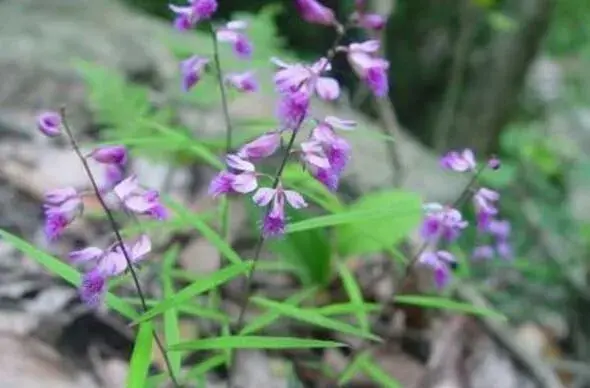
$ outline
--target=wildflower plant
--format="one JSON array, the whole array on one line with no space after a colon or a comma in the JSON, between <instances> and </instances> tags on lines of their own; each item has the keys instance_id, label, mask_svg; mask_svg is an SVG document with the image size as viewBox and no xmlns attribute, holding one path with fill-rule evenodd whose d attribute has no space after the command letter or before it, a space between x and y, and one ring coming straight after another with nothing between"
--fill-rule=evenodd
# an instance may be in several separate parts
<instances>
[{"instance_id":1,"label":"wildflower plant","mask_svg":"<svg viewBox=\"0 0 590 388\"><path fill-rule=\"evenodd\" d=\"M179 89L188 94L200 89L207 78L215 78L226 132L221 159L202 144L157 122L162 138L185 146L218 171L208 184L208 195L220 202L219 223L214 223L170 200L164 200L165 194L144 186L127 166L131 157L128 148L122 144L99 145L84 155L67 121L65 110L40 112L36 126L46 137L66 136L88 176L89 190L71 187L47 190L43 206L45 235L50 243L60 238L76 220L85 215L84 196L92 195L99 201L114 234L107 246L90 245L68 253L68 265L2 230L0 235L79 288L80 299L90 308L111 307L139 326L127 386L155 386L167 380L179 388L193 376L192 370L184 374L183 355L185 351L210 350L217 352L208 362L210 369L223 364L235 367L235 350L242 348L305 348L346 346L342 343L311 338L273 337L254 335L281 316L362 338L369 344L380 339L371 332L367 309L360 287L344 260L349 257L385 252L397 257L394 247L417 228L424 244L410 260L403 259L401 284L405 283L414 264L431 268L435 284L441 289L447 287L459 262L452 247L468 228L474 228L486 242L476 247L472 257L511 256L510 224L499 217L499 193L478 184L482 170L501 168L497 157L480 164L471 150L451 151L441 159L441 168L471 177L460 198L452 204L423 204L419 196L398 190L370 193L350 204L343 203L336 194L347 168L355 161L355 150L347 134L363 130L349 117L319 116L314 108L317 101L336 101L342 94L341 86L331 75L333 59L338 55L346 57L359 80L372 92L374 98L387 98L389 62L380 56L380 42L376 38L344 44L344 35L353 27L377 32L384 28L386 17L369 12L365 0L355 0L355 9L343 24L332 10L317 0L293 0L304 21L333 29L337 37L325 54L310 63L287 61L273 56L267 60L275 66L271 76L276 98L274 125L238 146L234 144L236 129L229 112L228 90L255 98L260 91L260 73L250 66L257 49L246 20L214 21L218 6L217 0L188 0L181 4L170 4L174 28L187 34L205 26L212 48L212 55L190 54L178 62ZM219 250L222 266L208 277L200 277L181 289L175 291L171 268L178 253L174 247L164 254L162 280L163 300L148 301L137 274L141 266L153 265L154 244L143 226L146 220L164 225L172 218L195 228ZM281 257L299 256L299 265L318 270L306 278L315 287L325 287L336 271L351 301L338 307L356 318L359 326L337 319L317 308L299 307L309 292L305 289L290 302L278 302L253 295L252 279L264 247L279 248ZM208 293L216 299L218 287L239 276L246 276L236 317L201 306L189 309L199 316L218 319L222 336L183 342L179 336L178 314L200 294ZM255 211L258 237L251 260L243 260L229 243L229 200L244 199ZM382 386L395 386L394 377L384 380L383 373L360 349L355 350L353 360L340 380L341 384L358 372L379 377ZM139 298L140 312L127 300L113 294L109 285L122 279L129 274ZM165 358L166 372L147 378L153 341ZM119 217L140 226L141 232L123 238ZM245 313L251 302L268 313L247 323ZM100 185L88 166L89 159L103 166L104 184ZM231 68L221 61L220 49L227 46L237 60ZM471 204L477 216L472 226L462 214L464 205ZM162 316L166 341L161 340L152 323ZM271 157L279 161L273 174L263 172ZM329 214L313 216L309 205L316 204ZM393 300L418 304L410 296L392 295ZM485 309L471 309L474 314L495 314ZM435 299L440 308L454 305ZM195 367L201 377L209 369ZM232 388L239 382L229 381Z\"/></svg>"}]
</instances>

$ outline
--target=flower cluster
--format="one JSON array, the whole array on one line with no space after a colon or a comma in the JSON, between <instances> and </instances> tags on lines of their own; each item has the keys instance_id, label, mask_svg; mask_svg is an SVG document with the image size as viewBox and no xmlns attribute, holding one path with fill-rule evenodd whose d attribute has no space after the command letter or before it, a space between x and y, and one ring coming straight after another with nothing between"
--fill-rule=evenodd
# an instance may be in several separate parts
<instances>
[{"instance_id":1,"label":"flower cluster","mask_svg":"<svg viewBox=\"0 0 590 388\"><path fill-rule=\"evenodd\" d=\"M134 264L140 262L151 251L151 243L148 235L142 235L131 243L117 241L105 250L95 247L89 247L71 252L69 256L73 263L89 263L93 264L83 277L80 287L80 298L90 306L96 306L101 303L106 292L107 280L111 277L120 275L128 269L128 262ZM124 167L128 158L127 150L121 145L98 147L83 157L91 159L107 167L107 185L99 189L98 195L104 196L112 192L118 200L120 210L140 216L141 215L160 220L167 218L167 211L160 201L158 193L154 190L148 190L140 186L136 177L132 175L124 179ZM71 223L84 213L83 192L73 187L66 187L47 191L44 198L45 234L49 241L53 241L61 237ZM60 136L63 125L61 115L55 112L44 112L38 116L37 126L42 133L50 137Z\"/></svg>"},{"instance_id":2,"label":"flower cluster","mask_svg":"<svg viewBox=\"0 0 590 388\"><path fill-rule=\"evenodd\" d=\"M273 81L278 97L276 113L279 124L278 128L270 130L225 157L225 168L214 177L209 186L209 194L214 197L222 195L251 195L255 204L266 209L261 227L264 237L281 236L285 231L287 219L285 209L286 204L297 210L308 205L299 193L286 189L281 179L282 168L274 178L257 171L257 163L275 154L283 144L289 144L283 158L295 155L305 170L319 182L332 191L337 190L342 175L351 158L351 146L338 132L355 129L355 122L331 116L320 118L314 117L311 111L311 101L315 97L328 102L340 98L340 84L330 75L332 58L339 53L345 54L356 73L378 98L388 94L388 62L378 56L380 44L377 39L342 46L335 44L327 55L312 63L288 63L278 58L270 59L277 69L273 77ZM212 18L218 4L213 0L192 0L185 6L169 6L176 15L175 26L182 31L193 28L200 22ZM345 34L344 27L337 21L334 11L315 0L295 0L295 6L305 21L335 28L340 38ZM243 21L232 21L214 29L217 41L231 43L234 53L240 58L248 58L252 53L252 46L245 33L247 26ZM198 84L210 59L193 56L180 63L184 90L188 91ZM367 13L365 1L357 1L355 10L349 19L349 25L380 31L386 23L381 15ZM226 84L242 92L254 92L258 88L251 71L240 73L230 73L225 78ZM306 139L298 144L294 142L295 136L307 128L308 132ZM268 187L263 184L264 180L270 181Z\"/></svg>"},{"instance_id":3,"label":"flower cluster","mask_svg":"<svg viewBox=\"0 0 590 388\"><path fill-rule=\"evenodd\" d=\"M445 286L449 279L450 273L456 264L454 256L448 250L440 249L440 245L451 243L460 237L462 230L468 226L468 222L464 220L460 211L450 206L446 206L436 203L425 205L425 216L421 228L421 236L431 249L422 253L419 258L419 262L433 268L435 275L435 282L440 289ZM472 202L475 212L478 233L492 236L495 240L495 248L490 245L477 246L473 254L473 258L490 258L496 254L506 258L511 257L511 248L509 243L510 225L508 221L497 219L498 211L497 204L500 198L499 193L486 187L473 188L470 184L469 189L473 189ZM486 166L478 167L475 156L472 150L466 149L461 151L451 151L441 158L440 165L445 169L457 172L472 174L475 181L482 169L487 167L496 170L500 168L500 161L494 157L489 160Z\"/></svg>"}]
</instances>

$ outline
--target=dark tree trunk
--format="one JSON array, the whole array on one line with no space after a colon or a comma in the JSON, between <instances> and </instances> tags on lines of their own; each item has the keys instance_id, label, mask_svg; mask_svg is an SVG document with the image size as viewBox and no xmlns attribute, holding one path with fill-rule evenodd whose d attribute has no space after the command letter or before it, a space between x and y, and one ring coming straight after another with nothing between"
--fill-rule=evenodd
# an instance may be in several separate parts
<instances>
[{"instance_id":1,"label":"dark tree trunk","mask_svg":"<svg viewBox=\"0 0 590 388\"><path fill-rule=\"evenodd\" d=\"M401 123L419 137L424 143L441 150L451 148L468 146L482 152L491 152L496 148L501 129L514 110L528 67L537 51L548 26L552 8L555 0L503 0L495 7L514 22L510 29L493 28L489 22L488 12L476 5L474 0L398 0L395 11L388 25L387 36L387 55L391 62L392 95Z\"/></svg>"}]
</instances>

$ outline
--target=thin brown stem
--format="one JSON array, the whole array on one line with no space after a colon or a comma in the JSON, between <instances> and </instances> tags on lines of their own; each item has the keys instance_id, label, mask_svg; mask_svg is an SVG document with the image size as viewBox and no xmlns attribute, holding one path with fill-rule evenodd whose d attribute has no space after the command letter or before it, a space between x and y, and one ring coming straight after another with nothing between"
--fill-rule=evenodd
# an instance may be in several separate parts
<instances>
[{"instance_id":1,"label":"thin brown stem","mask_svg":"<svg viewBox=\"0 0 590 388\"><path fill-rule=\"evenodd\" d=\"M139 298L141 302L141 306L144 312L148 311L147 303L136 272L134 268L125 244L121 235L119 227L112 212L109 208L104 199L94 176L85 157L82 153L79 146L76 141L75 138L66 118L66 112L65 107L61 107L60 112L64 129L69 140L73 150L79 159L92 186L92 188L106 216L113 231L118 244L121 248L130 274L132 278ZM169 375L174 387L179 388L181 387L177 380L171 367L171 364L163 344L157 334L153 332L154 339L164 359L168 369Z\"/></svg>"}]
</instances>

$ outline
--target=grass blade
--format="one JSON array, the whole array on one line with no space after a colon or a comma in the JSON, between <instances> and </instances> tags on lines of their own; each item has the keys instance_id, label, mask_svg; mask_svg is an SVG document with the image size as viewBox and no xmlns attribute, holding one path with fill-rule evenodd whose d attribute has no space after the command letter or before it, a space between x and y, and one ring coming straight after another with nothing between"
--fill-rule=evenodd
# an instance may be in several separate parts
<instances>
[{"instance_id":1,"label":"grass blade","mask_svg":"<svg viewBox=\"0 0 590 388\"><path fill-rule=\"evenodd\" d=\"M280 313L271 311L260 315L254 319L246 326L240 331L240 335L246 335L251 334L262 329L267 326L271 324L275 321L281 317ZM283 303L295 306L299 305L303 301L313 295L318 289L313 288L309 288L301 291L293 295L284 301Z\"/></svg>"},{"instance_id":2,"label":"grass blade","mask_svg":"<svg viewBox=\"0 0 590 388\"><path fill-rule=\"evenodd\" d=\"M161 278L163 290L163 296L165 299L173 297L174 293L173 280L168 274L170 269L172 269L178 256L179 250L178 245L173 245L165 254L163 258L163 269ZM166 344L172 344L180 342L178 309L172 308L164 313L163 321ZM169 355L170 366L174 375L178 376L180 372L183 354L176 352Z\"/></svg>"},{"instance_id":3,"label":"grass blade","mask_svg":"<svg viewBox=\"0 0 590 388\"><path fill-rule=\"evenodd\" d=\"M322 348L345 347L346 345L339 342L309 339L285 337L246 336L245 336L225 336L221 337L211 338L186 342L174 345L170 349L171 351L188 350L192 351L197 350L211 350L234 349L299 349Z\"/></svg>"},{"instance_id":4,"label":"grass blade","mask_svg":"<svg viewBox=\"0 0 590 388\"><path fill-rule=\"evenodd\" d=\"M344 263L340 262L338 265L338 272L341 279L342 279L343 285L353 306L356 307L356 311L355 315L362 331L366 333L370 333L369 319L363 308L365 303L362 294L362 292L353 275L349 268Z\"/></svg>"},{"instance_id":5,"label":"grass blade","mask_svg":"<svg viewBox=\"0 0 590 388\"><path fill-rule=\"evenodd\" d=\"M150 320L141 324L136 338L132 355L128 374L126 388L143 388L146 386L148 373L151 361L152 354L153 334L153 324Z\"/></svg>"},{"instance_id":6,"label":"grass blade","mask_svg":"<svg viewBox=\"0 0 590 388\"><path fill-rule=\"evenodd\" d=\"M405 304L418 306L426 308L435 308L475 315L485 316L502 320L506 320L506 317L502 314L496 311L487 308L474 306L469 304L442 297L422 295L399 295L394 298L395 303Z\"/></svg>"},{"instance_id":7,"label":"grass blade","mask_svg":"<svg viewBox=\"0 0 590 388\"><path fill-rule=\"evenodd\" d=\"M372 380L377 383L379 387L388 388L403 388L401 384L391 376L390 376L378 365L369 357L361 359L360 365L360 369Z\"/></svg>"},{"instance_id":8,"label":"grass blade","mask_svg":"<svg viewBox=\"0 0 590 388\"><path fill-rule=\"evenodd\" d=\"M361 330L351 325L335 320L326 317L312 309L304 309L294 306L258 297L252 298L252 302L262 307L268 308L270 310L286 316L290 318L308 323L314 325L352 335L377 341L381 341L382 340L378 337L369 333L365 333Z\"/></svg>"},{"instance_id":9,"label":"grass blade","mask_svg":"<svg viewBox=\"0 0 590 388\"><path fill-rule=\"evenodd\" d=\"M251 262L242 262L242 263L229 266L222 269L184 288L176 293L171 297L165 299L135 320L133 324L145 321L163 313L168 310L179 306L184 302L196 296L219 286L251 269Z\"/></svg>"}]
</instances>

